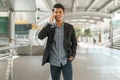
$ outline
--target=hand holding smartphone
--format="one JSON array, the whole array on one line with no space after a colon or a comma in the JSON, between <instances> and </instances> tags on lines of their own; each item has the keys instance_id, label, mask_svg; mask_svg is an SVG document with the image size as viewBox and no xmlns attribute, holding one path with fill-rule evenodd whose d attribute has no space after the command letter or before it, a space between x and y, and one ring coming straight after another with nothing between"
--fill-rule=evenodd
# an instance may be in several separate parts
<instances>
[{"instance_id":1,"label":"hand holding smartphone","mask_svg":"<svg viewBox=\"0 0 120 80\"><path fill-rule=\"evenodd\" d=\"M53 23L55 19L55 15L53 14L51 14L50 19L50 23L52 24Z\"/></svg>"}]
</instances>

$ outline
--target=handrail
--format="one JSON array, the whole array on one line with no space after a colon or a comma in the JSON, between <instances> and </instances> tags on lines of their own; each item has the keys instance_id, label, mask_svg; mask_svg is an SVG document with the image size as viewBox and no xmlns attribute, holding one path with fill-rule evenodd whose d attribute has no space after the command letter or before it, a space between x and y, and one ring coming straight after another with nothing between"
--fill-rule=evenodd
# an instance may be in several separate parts
<instances>
[{"instance_id":1,"label":"handrail","mask_svg":"<svg viewBox=\"0 0 120 80\"><path fill-rule=\"evenodd\" d=\"M0 54L0 59L3 57L9 56L10 53L5 53L7 54Z\"/></svg>"},{"instance_id":2,"label":"handrail","mask_svg":"<svg viewBox=\"0 0 120 80\"><path fill-rule=\"evenodd\" d=\"M119 36L120 32L120 29L117 29L113 31L113 42L117 42L115 41L120 40L120 34ZM104 36L104 42L103 40L102 45L104 45L106 43L110 44L110 39L108 39L106 40L105 38L108 38L109 33L107 33L102 36Z\"/></svg>"},{"instance_id":3,"label":"handrail","mask_svg":"<svg viewBox=\"0 0 120 80\"><path fill-rule=\"evenodd\" d=\"M113 38L119 35L120 33L120 29L116 29L118 30L113 30ZM109 32L104 34L103 33L104 39L104 41L107 37L107 40L109 36Z\"/></svg>"},{"instance_id":4,"label":"handrail","mask_svg":"<svg viewBox=\"0 0 120 80\"><path fill-rule=\"evenodd\" d=\"M10 46L0 47L0 51L5 50L16 48L20 47L20 45L12 45Z\"/></svg>"},{"instance_id":5,"label":"handrail","mask_svg":"<svg viewBox=\"0 0 120 80\"><path fill-rule=\"evenodd\" d=\"M12 58L14 51L10 51L10 53L0 54L0 61L5 60L7 60L8 61L6 75L5 80L9 80L10 77L10 80L13 80L13 59ZM0 51L5 50L12 49L20 47L20 45L12 45L8 46L2 47L1 46Z\"/></svg>"},{"instance_id":6,"label":"handrail","mask_svg":"<svg viewBox=\"0 0 120 80\"><path fill-rule=\"evenodd\" d=\"M8 53L4 54L0 54L0 61L7 60L8 62L6 66L7 66L6 72L5 76L6 74L5 80L8 80L9 78L10 72L13 72L9 70L13 69L12 68L12 63L11 65L12 61L12 55L9 54L11 53Z\"/></svg>"}]
</instances>

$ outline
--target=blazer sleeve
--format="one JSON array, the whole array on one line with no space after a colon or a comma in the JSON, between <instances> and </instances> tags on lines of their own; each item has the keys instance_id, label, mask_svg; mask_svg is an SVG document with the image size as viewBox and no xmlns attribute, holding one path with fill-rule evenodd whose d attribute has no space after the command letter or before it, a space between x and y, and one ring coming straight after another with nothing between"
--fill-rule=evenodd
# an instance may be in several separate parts
<instances>
[{"instance_id":1,"label":"blazer sleeve","mask_svg":"<svg viewBox=\"0 0 120 80\"><path fill-rule=\"evenodd\" d=\"M76 54L77 44L76 34L74 29L72 25L72 33L71 40L72 44L71 48L72 52L71 56L74 57L75 57Z\"/></svg>"},{"instance_id":2,"label":"blazer sleeve","mask_svg":"<svg viewBox=\"0 0 120 80\"><path fill-rule=\"evenodd\" d=\"M47 23L44 28L41 28L43 29L39 32L38 37L39 39L43 39L48 36L48 32L50 29L52 25L48 23Z\"/></svg>"}]
</instances>

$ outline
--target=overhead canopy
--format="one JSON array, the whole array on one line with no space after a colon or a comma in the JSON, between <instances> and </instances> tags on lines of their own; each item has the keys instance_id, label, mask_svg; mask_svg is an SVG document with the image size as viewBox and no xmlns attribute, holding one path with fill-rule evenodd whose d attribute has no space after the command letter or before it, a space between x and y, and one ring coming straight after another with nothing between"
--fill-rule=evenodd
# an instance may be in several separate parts
<instances>
[{"instance_id":1,"label":"overhead canopy","mask_svg":"<svg viewBox=\"0 0 120 80\"><path fill-rule=\"evenodd\" d=\"M6 5L5 1L6 2L7 1L0 0L0 11L4 12L2 11L8 11L9 9Z\"/></svg>"},{"instance_id":2,"label":"overhead canopy","mask_svg":"<svg viewBox=\"0 0 120 80\"><path fill-rule=\"evenodd\" d=\"M9 0L11 6L14 11L35 11L36 7L36 3L35 0Z\"/></svg>"},{"instance_id":3,"label":"overhead canopy","mask_svg":"<svg viewBox=\"0 0 120 80\"><path fill-rule=\"evenodd\" d=\"M32 15L34 14L34 17L33 20L35 18L36 20L36 15L35 17L36 13L33 12L37 12L37 16L37 17L41 19L45 17L46 17L46 14L47 16L49 11L50 13L49 9L50 11L48 4L47 6L47 2L44 0L0 0L0 13L1 11L0 17L2 13L3 15L4 13L2 12L9 12L7 11L17 12L16 15L17 15L21 18L22 17L26 19L26 15L27 16L29 20L30 18L33 19L31 17L33 17Z\"/></svg>"},{"instance_id":4,"label":"overhead canopy","mask_svg":"<svg viewBox=\"0 0 120 80\"><path fill-rule=\"evenodd\" d=\"M83 18L83 16L88 16L89 18L90 19L96 17L100 17L100 21L101 20L104 18L111 18L113 15L113 13L120 13L120 0L0 0L0 12L12 10L16 12L33 12L37 11L39 12L38 16L42 18L43 21L43 18L47 18L46 17L47 16L49 15L46 13L50 13L52 8L55 3L62 3L65 7L65 11L66 13L65 18L66 20L70 19L69 20L73 18ZM42 16L46 16L44 17ZM85 17L84 18L85 20Z\"/></svg>"},{"instance_id":5,"label":"overhead canopy","mask_svg":"<svg viewBox=\"0 0 120 80\"><path fill-rule=\"evenodd\" d=\"M17 11L35 11L36 7L36 5L35 0L1 0L0 3L1 4L0 7L0 11L6 11L10 10Z\"/></svg>"},{"instance_id":6,"label":"overhead canopy","mask_svg":"<svg viewBox=\"0 0 120 80\"><path fill-rule=\"evenodd\" d=\"M93 18L96 17L100 17L99 20L100 21L101 19L101 21L105 18L109 18L113 17L114 13L120 13L120 0L47 0L49 4L49 6L52 6L56 3L62 3L65 7L65 8L66 13L65 20L69 20L69 21L73 19L82 19L80 18L84 19L83 18L88 20L93 19L91 20L97 20ZM82 16L87 16L87 18L86 18ZM90 21L86 21L88 22Z\"/></svg>"}]
</instances>

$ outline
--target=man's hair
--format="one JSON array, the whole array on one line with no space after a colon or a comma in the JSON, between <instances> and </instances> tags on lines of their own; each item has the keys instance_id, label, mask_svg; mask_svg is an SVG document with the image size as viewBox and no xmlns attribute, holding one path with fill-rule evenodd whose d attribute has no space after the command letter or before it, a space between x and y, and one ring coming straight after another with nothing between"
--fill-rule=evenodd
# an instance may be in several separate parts
<instances>
[{"instance_id":1,"label":"man's hair","mask_svg":"<svg viewBox=\"0 0 120 80\"><path fill-rule=\"evenodd\" d=\"M56 3L53 7L52 11L54 12L54 8L61 8L63 11L63 13L65 9L64 6L60 3Z\"/></svg>"}]
</instances>

